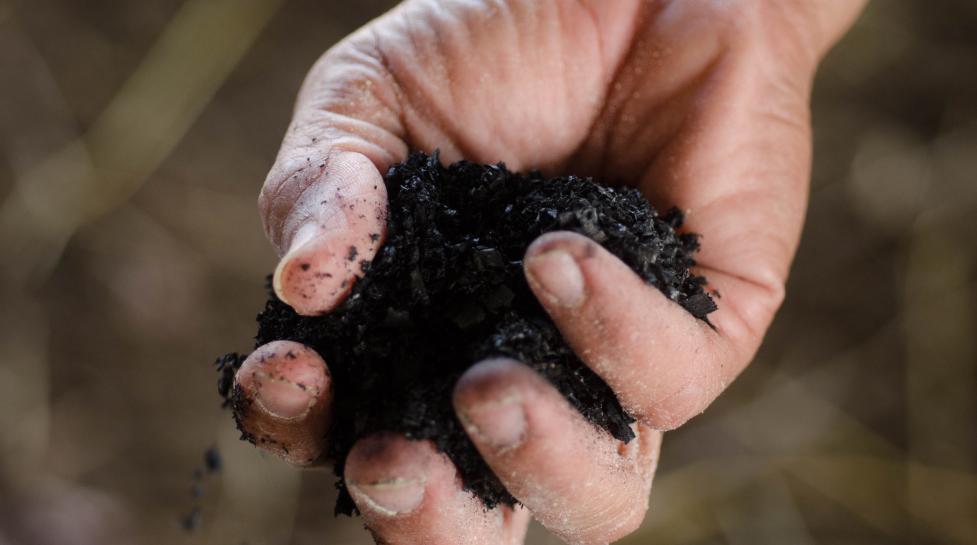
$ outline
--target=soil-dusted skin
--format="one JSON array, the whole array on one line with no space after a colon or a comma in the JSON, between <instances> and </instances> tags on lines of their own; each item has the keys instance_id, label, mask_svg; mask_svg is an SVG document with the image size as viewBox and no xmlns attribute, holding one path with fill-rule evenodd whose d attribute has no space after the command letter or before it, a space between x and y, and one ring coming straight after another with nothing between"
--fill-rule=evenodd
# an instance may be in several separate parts
<instances>
[{"instance_id":1,"label":"soil-dusted skin","mask_svg":"<svg viewBox=\"0 0 977 545\"><path fill-rule=\"evenodd\" d=\"M695 317L704 320L717 307L703 288L705 279L690 272L699 238L693 234L677 234L683 215L675 208L660 216L634 188L608 188L588 179L572 176L547 179L538 173L525 175L509 172L503 164L484 165L461 161L445 168L434 154L413 153L405 162L392 167L386 176L389 210L386 240L372 262L360 262L365 275L356 282L348 299L330 315L302 317L272 295L258 317L257 345L283 339L304 343L318 351L329 365L334 387L334 423L327 439L340 490L336 513L351 514L356 510L341 478L346 457L356 439L381 431L397 431L412 439L430 439L457 465L465 487L491 506L516 502L480 457L457 420L451 405L451 392L459 376L473 364L488 357L505 356L524 362L551 381L586 418L621 441L631 441L633 418L625 412L608 386L573 354L528 287L521 266L526 247L541 234L557 230L575 231L596 240ZM243 358L231 353L219 360L221 396L232 396L233 373ZM357 259L352 248L348 259Z\"/></svg>"}]
</instances>

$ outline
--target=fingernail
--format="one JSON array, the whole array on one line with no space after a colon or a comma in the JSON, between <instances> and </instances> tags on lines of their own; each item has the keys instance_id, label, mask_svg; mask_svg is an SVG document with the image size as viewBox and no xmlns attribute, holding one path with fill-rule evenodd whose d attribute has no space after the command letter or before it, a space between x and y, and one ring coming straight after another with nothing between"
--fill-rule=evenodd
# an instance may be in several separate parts
<instances>
[{"instance_id":1,"label":"fingernail","mask_svg":"<svg viewBox=\"0 0 977 545\"><path fill-rule=\"evenodd\" d=\"M366 506L375 512L387 516L394 516L408 514L416 510L420 505L424 497L425 490L423 480L396 477L372 483L348 483L349 490L356 500L360 507Z\"/></svg>"},{"instance_id":2,"label":"fingernail","mask_svg":"<svg viewBox=\"0 0 977 545\"><path fill-rule=\"evenodd\" d=\"M538 255L528 258L525 265L530 281L535 283L543 291L544 295L551 303L568 308L578 307L583 301L584 297L585 283L582 271L574 258L564 250L554 249Z\"/></svg>"},{"instance_id":3,"label":"fingernail","mask_svg":"<svg viewBox=\"0 0 977 545\"><path fill-rule=\"evenodd\" d=\"M273 274L273 289L280 300L287 304L291 305L295 302L287 299L289 296L283 288L285 272L291 267L293 261L300 250L313 240L318 232L317 226L313 224L309 224L299 229L294 236L288 251L280 260ZM298 267L303 268L302 263ZM306 263L305 268L310 266Z\"/></svg>"},{"instance_id":4,"label":"fingernail","mask_svg":"<svg viewBox=\"0 0 977 545\"><path fill-rule=\"evenodd\" d=\"M513 394L494 401L485 402L471 407L461 413L462 419L466 429L476 440L494 449L500 454L519 447L525 439L526 431L526 420L523 408L521 397Z\"/></svg>"},{"instance_id":5,"label":"fingernail","mask_svg":"<svg viewBox=\"0 0 977 545\"><path fill-rule=\"evenodd\" d=\"M289 381L273 377L265 373L258 372L254 377L254 401L268 414L281 420L291 420L303 417L309 412L314 402L314 398L311 392Z\"/></svg>"}]
</instances>

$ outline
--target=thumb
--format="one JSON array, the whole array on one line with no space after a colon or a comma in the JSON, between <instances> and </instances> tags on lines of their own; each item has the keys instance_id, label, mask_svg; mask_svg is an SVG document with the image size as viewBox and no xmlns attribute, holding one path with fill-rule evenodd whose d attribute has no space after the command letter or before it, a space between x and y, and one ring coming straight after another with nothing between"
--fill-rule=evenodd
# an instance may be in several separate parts
<instances>
[{"instance_id":1,"label":"thumb","mask_svg":"<svg viewBox=\"0 0 977 545\"><path fill-rule=\"evenodd\" d=\"M353 152L333 152L304 168L312 173L293 169L295 173L279 184L278 206L285 209L280 219L270 210L265 228L283 256L274 273L273 286L277 296L301 314L314 315L330 311L345 298L357 278L363 274L363 264L372 259L384 236L386 208L386 192L378 168L363 155Z\"/></svg>"},{"instance_id":2,"label":"thumb","mask_svg":"<svg viewBox=\"0 0 977 545\"><path fill-rule=\"evenodd\" d=\"M399 115L381 95L387 91L382 63L372 61L359 50L355 42L341 44L325 55L312 70L299 97L294 117L276 161L264 184L259 203L267 235L282 257L274 274L273 286L278 297L304 316L327 313L342 302L381 244L385 233L387 198L381 170L405 156L407 149L399 135Z\"/></svg>"}]
</instances>

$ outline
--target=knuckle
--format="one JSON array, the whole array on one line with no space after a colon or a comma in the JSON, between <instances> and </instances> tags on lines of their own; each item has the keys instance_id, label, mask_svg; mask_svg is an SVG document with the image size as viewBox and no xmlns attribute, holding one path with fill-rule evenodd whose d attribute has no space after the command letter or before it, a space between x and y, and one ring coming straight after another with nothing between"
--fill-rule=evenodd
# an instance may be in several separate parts
<instances>
[{"instance_id":1,"label":"knuckle","mask_svg":"<svg viewBox=\"0 0 977 545\"><path fill-rule=\"evenodd\" d=\"M652 425L656 428L664 431L677 429L682 426L698 413L685 407L669 407L656 411L649 419Z\"/></svg>"},{"instance_id":2,"label":"knuckle","mask_svg":"<svg viewBox=\"0 0 977 545\"><path fill-rule=\"evenodd\" d=\"M306 147L290 145L286 143L266 178L258 197L258 208L267 236L277 248L283 249L288 237L287 224L302 197L321 177L326 168L329 158L320 151Z\"/></svg>"},{"instance_id":3,"label":"knuckle","mask_svg":"<svg viewBox=\"0 0 977 545\"><path fill-rule=\"evenodd\" d=\"M625 537L633 533L639 529L644 521L648 506L647 498L642 501L637 502L634 506L621 516L621 519L615 529L608 534L608 541L616 541Z\"/></svg>"},{"instance_id":4,"label":"knuckle","mask_svg":"<svg viewBox=\"0 0 977 545\"><path fill-rule=\"evenodd\" d=\"M659 430L672 430L680 427L703 411L712 397L700 379L692 379L687 381L673 393L651 402L644 412L642 420L648 425Z\"/></svg>"},{"instance_id":5,"label":"knuckle","mask_svg":"<svg viewBox=\"0 0 977 545\"><path fill-rule=\"evenodd\" d=\"M586 530L575 532L561 532L568 542L577 545L600 545L620 540L633 533L640 528L644 520L648 507L647 495L641 498L637 498L618 508L605 511L600 522Z\"/></svg>"},{"instance_id":6,"label":"knuckle","mask_svg":"<svg viewBox=\"0 0 977 545\"><path fill-rule=\"evenodd\" d=\"M765 290L767 306L774 312L779 309L784 301L786 294L786 288L785 281L777 277L777 278L765 283L766 292Z\"/></svg>"}]
</instances>

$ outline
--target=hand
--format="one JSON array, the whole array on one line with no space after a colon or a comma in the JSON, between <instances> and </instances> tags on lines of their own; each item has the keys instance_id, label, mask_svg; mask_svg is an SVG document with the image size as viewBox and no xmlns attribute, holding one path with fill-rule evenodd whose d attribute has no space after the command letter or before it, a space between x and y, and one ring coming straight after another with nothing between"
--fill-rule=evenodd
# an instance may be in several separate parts
<instances>
[{"instance_id":1,"label":"hand","mask_svg":"<svg viewBox=\"0 0 977 545\"><path fill-rule=\"evenodd\" d=\"M527 281L576 353L613 388L622 403L637 419L637 440L623 446L582 419L550 384L518 361L496 360L476 364L459 380L454 399L459 418L488 464L525 508L486 511L460 487L452 464L429 445L391 435L365 438L350 453L344 478L376 541L391 544L521 544L530 514L569 543L606 543L632 532L643 520L663 430L675 428L703 410L750 361L783 297L785 281L802 225L810 164L809 92L817 62L860 10L857 0L793 1L774 0L706 1L569 0L407 1L335 46L313 68L300 94L293 121L259 200L268 236L283 255L273 283L280 298L304 315L328 312L348 294L357 273L344 258L351 245L369 259L376 252L387 200L381 174L413 148L441 149L443 160L506 161L510 168L582 174L636 184L655 205L686 207L688 230L704 235L698 270L722 296L711 329L685 312L595 243L572 233L550 233L534 242L524 257ZM318 462L329 421L329 383L325 363L311 349L281 340L258 349L238 372L241 425L259 444L300 465Z\"/></svg>"}]
</instances>

